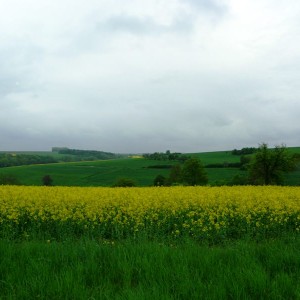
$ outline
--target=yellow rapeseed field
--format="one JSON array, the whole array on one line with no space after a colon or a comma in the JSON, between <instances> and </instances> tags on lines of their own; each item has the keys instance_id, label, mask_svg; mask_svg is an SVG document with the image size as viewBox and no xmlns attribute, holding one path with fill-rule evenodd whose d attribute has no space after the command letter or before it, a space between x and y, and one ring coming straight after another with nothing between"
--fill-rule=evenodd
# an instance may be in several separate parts
<instances>
[{"instance_id":1,"label":"yellow rapeseed field","mask_svg":"<svg viewBox=\"0 0 300 300\"><path fill-rule=\"evenodd\" d=\"M14 230L23 235L35 230L47 230L51 232L59 232L58 228L71 231L75 234L89 233L107 238L114 238L130 236L145 233L152 235L191 236L196 238L233 237L245 235L274 234L287 231L292 232L300 232L300 187L253 186L219 187L160 187L138 188L109 188L49 187L0 186L0 220L1 230Z\"/></svg>"}]
</instances>

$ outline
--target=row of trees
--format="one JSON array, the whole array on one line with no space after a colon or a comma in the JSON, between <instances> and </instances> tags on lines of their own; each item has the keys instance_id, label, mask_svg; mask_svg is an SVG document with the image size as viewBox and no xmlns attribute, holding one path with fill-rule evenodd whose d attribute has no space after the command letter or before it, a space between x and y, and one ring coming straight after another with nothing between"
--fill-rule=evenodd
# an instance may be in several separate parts
<instances>
[{"instance_id":1,"label":"row of trees","mask_svg":"<svg viewBox=\"0 0 300 300\"><path fill-rule=\"evenodd\" d=\"M234 155L246 155L255 153L258 149L254 147L247 147L243 148L239 150L235 149L231 151L233 152L230 152Z\"/></svg>"},{"instance_id":2,"label":"row of trees","mask_svg":"<svg viewBox=\"0 0 300 300\"><path fill-rule=\"evenodd\" d=\"M172 161L176 161L183 162L189 158L188 156L181 154L183 153L175 152L173 153L169 150L168 149L165 153L163 152L158 152L143 154L143 157L146 159L156 160L163 161L168 161L166 160Z\"/></svg>"},{"instance_id":3,"label":"row of trees","mask_svg":"<svg viewBox=\"0 0 300 300\"><path fill-rule=\"evenodd\" d=\"M61 162L84 161L101 160L114 159L120 157L120 155L108 152L89 150L82 150L63 148L53 148L52 151L62 155L60 156L43 155L33 154L9 153L0 153L0 168L5 167L38 164L47 164Z\"/></svg>"},{"instance_id":4,"label":"row of trees","mask_svg":"<svg viewBox=\"0 0 300 300\"><path fill-rule=\"evenodd\" d=\"M58 161L53 157L52 156L40 155L19 154L5 153L1 153L0 156L0 168L3 167L19 166L23 165L42 164L54 163Z\"/></svg>"},{"instance_id":5,"label":"row of trees","mask_svg":"<svg viewBox=\"0 0 300 300\"><path fill-rule=\"evenodd\" d=\"M101 160L114 159L119 157L119 155L109 152L100 151L92 150L83 150L64 148L58 148L57 152L60 154L66 155L70 155L81 158L83 160ZM53 152L56 148L55 147L51 149Z\"/></svg>"}]
</instances>

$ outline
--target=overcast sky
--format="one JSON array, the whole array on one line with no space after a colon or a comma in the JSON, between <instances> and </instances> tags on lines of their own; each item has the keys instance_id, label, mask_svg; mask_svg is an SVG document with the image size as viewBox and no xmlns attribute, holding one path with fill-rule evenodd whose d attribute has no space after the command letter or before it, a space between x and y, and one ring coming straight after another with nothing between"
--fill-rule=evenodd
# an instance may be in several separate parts
<instances>
[{"instance_id":1,"label":"overcast sky","mask_svg":"<svg viewBox=\"0 0 300 300\"><path fill-rule=\"evenodd\" d=\"M283 143L289 146L300 146L300 0L49 0L0 0L0 150L50 150L52 146L130 153L162 151L197 152L223 150L256 146L264 141L271 146Z\"/></svg>"}]
</instances>

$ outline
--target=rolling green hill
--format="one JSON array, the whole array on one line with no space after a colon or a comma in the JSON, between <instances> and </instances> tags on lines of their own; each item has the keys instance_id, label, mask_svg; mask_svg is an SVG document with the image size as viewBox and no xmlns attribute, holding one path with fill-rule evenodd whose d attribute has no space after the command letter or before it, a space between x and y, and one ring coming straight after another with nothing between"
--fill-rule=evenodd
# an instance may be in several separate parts
<instances>
[{"instance_id":1,"label":"rolling green hill","mask_svg":"<svg viewBox=\"0 0 300 300\"><path fill-rule=\"evenodd\" d=\"M196 157L201 160L204 165L220 163L232 163L239 162L240 160L240 156L231 154L231 151L221 151L217 152L213 152L193 153L189 154L194 157Z\"/></svg>"},{"instance_id":2,"label":"rolling green hill","mask_svg":"<svg viewBox=\"0 0 300 300\"><path fill-rule=\"evenodd\" d=\"M155 177L160 174L167 177L170 171L168 166L178 163L175 161L166 161L148 160L141 158L120 158L120 159L86 162L79 162L59 163L43 165L35 165L0 168L0 174L10 174L16 176L23 185L42 185L42 176L49 175L52 177L54 185L68 186L111 186L119 178L125 177L133 179L139 186L147 186L152 185ZM219 163L230 163L239 162L240 157L236 155L232 155L230 150L217 152L193 153L188 155L194 156L200 159L204 165ZM229 182L236 174L247 174L237 168L206 168L208 176L209 184L224 183ZM286 184L291 185L300 185L300 168L294 172L286 175ZM293 153L300 153L300 147L288 149Z\"/></svg>"},{"instance_id":3,"label":"rolling green hill","mask_svg":"<svg viewBox=\"0 0 300 300\"><path fill-rule=\"evenodd\" d=\"M55 185L78 186L110 186L119 178L125 177L134 179L138 185L144 186L151 185L156 175L161 174L167 176L170 170L166 169L148 168L148 166L155 165L165 165L167 162L157 161L152 161L141 159L128 158L126 159L122 159L88 162L66 163L61 163L42 165L23 166L17 167L4 168L0 170L0 173L5 174L11 174L17 176L21 183L27 185L41 185L43 176L48 174L52 177Z\"/></svg>"}]
</instances>

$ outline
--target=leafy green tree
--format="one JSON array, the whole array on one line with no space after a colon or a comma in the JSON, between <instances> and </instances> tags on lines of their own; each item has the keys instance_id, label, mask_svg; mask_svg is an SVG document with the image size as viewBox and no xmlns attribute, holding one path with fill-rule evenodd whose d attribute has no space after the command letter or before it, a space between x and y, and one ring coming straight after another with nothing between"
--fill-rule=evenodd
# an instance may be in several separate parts
<instances>
[{"instance_id":1,"label":"leafy green tree","mask_svg":"<svg viewBox=\"0 0 300 300\"><path fill-rule=\"evenodd\" d=\"M182 170L182 178L184 183L194 186L195 185L203 185L207 184L208 180L207 175L203 166L200 160L196 158L190 158L184 162Z\"/></svg>"},{"instance_id":2,"label":"leafy green tree","mask_svg":"<svg viewBox=\"0 0 300 300\"><path fill-rule=\"evenodd\" d=\"M113 187L135 187L136 185L135 181L129 178L119 178L115 183L114 185L113 183Z\"/></svg>"},{"instance_id":3,"label":"leafy green tree","mask_svg":"<svg viewBox=\"0 0 300 300\"><path fill-rule=\"evenodd\" d=\"M276 185L283 184L283 173L290 172L295 169L296 165L296 161L294 157L288 153L287 148L283 145L277 146L273 149L269 149L267 144L263 142L258 149L249 165L249 179L251 184L260 185Z\"/></svg>"},{"instance_id":4,"label":"leafy green tree","mask_svg":"<svg viewBox=\"0 0 300 300\"><path fill-rule=\"evenodd\" d=\"M248 176L239 174L238 174L234 176L226 185L232 186L235 185L248 185L249 183L249 181Z\"/></svg>"},{"instance_id":5,"label":"leafy green tree","mask_svg":"<svg viewBox=\"0 0 300 300\"><path fill-rule=\"evenodd\" d=\"M42 179L43 185L46 186L52 186L53 184L53 180L50 175L45 175Z\"/></svg>"},{"instance_id":6,"label":"leafy green tree","mask_svg":"<svg viewBox=\"0 0 300 300\"><path fill-rule=\"evenodd\" d=\"M250 156L242 155L240 157L240 169L242 170L246 170L251 160L251 157Z\"/></svg>"},{"instance_id":7,"label":"leafy green tree","mask_svg":"<svg viewBox=\"0 0 300 300\"><path fill-rule=\"evenodd\" d=\"M168 184L166 185L171 185L181 183L182 181L182 168L180 164L173 165L170 171L170 174L166 182Z\"/></svg>"},{"instance_id":8,"label":"leafy green tree","mask_svg":"<svg viewBox=\"0 0 300 300\"><path fill-rule=\"evenodd\" d=\"M153 184L155 185L153 186L164 186L166 182L166 177L162 175L157 175L154 180Z\"/></svg>"},{"instance_id":9,"label":"leafy green tree","mask_svg":"<svg viewBox=\"0 0 300 300\"><path fill-rule=\"evenodd\" d=\"M21 184L17 177L13 176L15 175L7 174L0 174L0 185L19 185Z\"/></svg>"}]
</instances>

